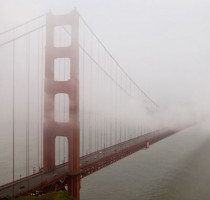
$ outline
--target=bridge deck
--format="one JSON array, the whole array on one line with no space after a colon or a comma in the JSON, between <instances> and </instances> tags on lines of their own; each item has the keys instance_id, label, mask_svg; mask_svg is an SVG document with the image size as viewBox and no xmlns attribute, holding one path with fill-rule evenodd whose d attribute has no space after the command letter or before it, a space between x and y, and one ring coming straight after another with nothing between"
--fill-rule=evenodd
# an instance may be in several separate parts
<instances>
[{"instance_id":1,"label":"bridge deck","mask_svg":"<svg viewBox=\"0 0 210 200\"><path fill-rule=\"evenodd\" d=\"M112 146L90 154L81 157L80 162L81 170L80 174L81 178L91 174L101 169L106 166L111 164L137 151L146 147L146 143L148 142L152 144L173 134L179 130L160 130L162 131L157 131L146 134L129 140ZM43 188L44 187L49 186L54 184L53 190L59 190L58 184L62 185L62 189L65 184L65 178L68 177L68 163L64 163L56 167L54 171L48 172L43 172L41 169L40 172L34 174L23 178L14 182L9 183L0 187L0 197L11 196L18 196L23 194L30 193Z\"/></svg>"}]
</instances>

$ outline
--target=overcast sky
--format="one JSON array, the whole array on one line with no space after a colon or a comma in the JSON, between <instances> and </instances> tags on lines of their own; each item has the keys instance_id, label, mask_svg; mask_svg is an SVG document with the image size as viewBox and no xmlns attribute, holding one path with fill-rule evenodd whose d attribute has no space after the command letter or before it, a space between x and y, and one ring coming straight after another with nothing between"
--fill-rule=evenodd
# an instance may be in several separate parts
<instances>
[{"instance_id":1,"label":"overcast sky","mask_svg":"<svg viewBox=\"0 0 210 200\"><path fill-rule=\"evenodd\" d=\"M184 107L188 109L198 107L204 110L209 107L209 102L210 92L209 88L210 82L210 58L209 54L210 50L210 11L210 1L203 0L113 0L32 0L0 0L0 32L46 12L50 10L56 14L64 14L71 11L75 6L84 18L85 18L89 25L121 65L143 90L162 107L172 108L172 106Z\"/></svg>"}]
</instances>

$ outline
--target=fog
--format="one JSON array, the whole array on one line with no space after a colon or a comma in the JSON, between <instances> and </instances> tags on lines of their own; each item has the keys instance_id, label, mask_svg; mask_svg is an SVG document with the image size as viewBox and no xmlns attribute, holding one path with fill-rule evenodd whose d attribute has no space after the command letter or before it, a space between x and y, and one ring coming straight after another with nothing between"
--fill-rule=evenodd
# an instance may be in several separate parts
<instances>
[{"instance_id":1,"label":"fog","mask_svg":"<svg viewBox=\"0 0 210 200\"><path fill-rule=\"evenodd\" d=\"M124 74L118 76L119 70L118 64L105 52L104 48L100 46L101 55L97 54L97 44L94 38L90 45L84 39L84 35L80 35L80 41L86 50L92 54L98 65L91 62L89 56L85 57L86 65L84 69L84 56L82 50L80 54L81 108L80 114L81 130L87 129L86 137L81 135L85 141L85 147L81 147L81 155L103 148L105 144L95 137L92 142L98 144L92 149L88 149L90 143L87 138L91 135L91 131L102 131L101 138L104 133L105 125L115 121L115 125L110 127L106 145L110 147L113 143L110 138L119 142L119 138L115 139L111 132L116 131L119 137L121 124L125 125L125 133L127 129L132 132L131 136L123 135L122 141L136 136L139 130L143 133L167 126L174 127L199 122L205 119L209 118L210 104L209 100L210 94L208 87L210 83L209 55L210 15L209 10L210 2L202 0L180 0L176 1L158 0L118 0L114 1L108 0L79 0L75 1L63 0L58 1L52 0L29 0L10 0L1 2L0 13L0 32L9 29L30 19L50 11L55 14L65 14L76 8L112 55L127 73L152 100L148 100L138 88L132 84L128 87L129 82ZM0 137L11 139L11 134L7 137L6 132L11 133L12 108L12 95L11 91L12 83L12 60L7 56L12 49L12 45L0 49L1 59L0 70L1 114L0 118L1 132L5 132ZM25 107L27 103L25 92L27 88L25 80L27 71L24 71L27 64L27 60L22 61L16 58L16 92L16 106L15 110L16 130L22 137L25 133L25 114L29 108ZM32 140L37 137L41 140L40 131L42 127L39 116L42 111L42 105L32 97L30 97L30 120L34 122L30 127ZM41 83L37 83L42 79L37 73L41 73L44 59L38 60L30 60L31 66L30 76L34 78L30 81L31 88L30 95L41 99ZM65 110L71 104L63 93L59 98L54 98L57 103L64 102L63 107L55 107L55 121L69 121L68 114ZM45 33L44 31L31 36L32 55L40 55L44 53L44 46L32 39L37 36L42 37ZM63 60L57 64L57 69L69 73L68 62ZM16 56L27 53L27 41L24 40L22 49L16 51ZM104 76L99 66L103 68L109 77ZM60 80L60 71L55 75L55 79ZM132 87L130 95L132 99L126 94ZM68 157L63 149L64 160ZM15 32L9 36L11 38L19 32ZM38 163L42 160L38 153ZM119 91L118 86L122 87L124 91ZM16 145L21 145L23 141L20 140ZM102 123L98 128L95 123ZM81 76L85 70L85 78ZM40 20L39 25L45 21ZM92 37L85 35L86 39ZM102 63L106 58L106 64ZM115 82L109 80L115 78ZM5 38L1 38L2 43ZM32 162L31 166L36 165Z\"/></svg>"},{"instance_id":2,"label":"fog","mask_svg":"<svg viewBox=\"0 0 210 200\"><path fill-rule=\"evenodd\" d=\"M64 14L76 7L80 13L92 28L108 49L135 81L163 108L168 110L167 112L178 109L191 116L201 115L208 112L209 102L209 92L208 87L210 79L209 70L209 39L210 26L208 22L210 17L209 10L210 3L204 0L198 1L199 0L157 1L142 1L132 0L128 2L124 0L118 1L97 0L89 1L85 0L71 1L64 0L58 1L47 0L43 1L28 1L24 0L12 1L1 1L1 9L0 16L1 25L0 30L2 31L19 24L31 18L49 11L50 10L56 14Z\"/></svg>"}]
</instances>

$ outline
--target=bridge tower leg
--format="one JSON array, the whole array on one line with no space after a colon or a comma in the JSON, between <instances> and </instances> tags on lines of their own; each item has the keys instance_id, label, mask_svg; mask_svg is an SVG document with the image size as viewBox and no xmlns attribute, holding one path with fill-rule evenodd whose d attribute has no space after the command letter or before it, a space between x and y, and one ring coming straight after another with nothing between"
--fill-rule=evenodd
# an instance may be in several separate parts
<instances>
[{"instance_id":1,"label":"bridge tower leg","mask_svg":"<svg viewBox=\"0 0 210 200\"><path fill-rule=\"evenodd\" d=\"M79 39L79 15L76 10L75 10L70 13L65 15L54 15L51 13L47 13L46 26L46 39L45 62L45 78L44 89L45 93L44 98L44 122L43 145L43 150L44 172L55 170L55 140L56 136L63 136L67 137L69 150L68 149L69 159L69 175L68 179L69 191L73 197L79 200L80 196L80 154L79 150L80 140L79 109ZM55 105L55 95L59 93L64 93L68 95L69 99L69 122L56 122L54 109ZM58 58L66 58L70 59L70 80L62 81L54 81L54 61ZM71 33L68 34L71 39L71 44L67 46L58 47L54 45L54 31L56 26L66 29L62 26L71 26Z\"/></svg>"}]
</instances>

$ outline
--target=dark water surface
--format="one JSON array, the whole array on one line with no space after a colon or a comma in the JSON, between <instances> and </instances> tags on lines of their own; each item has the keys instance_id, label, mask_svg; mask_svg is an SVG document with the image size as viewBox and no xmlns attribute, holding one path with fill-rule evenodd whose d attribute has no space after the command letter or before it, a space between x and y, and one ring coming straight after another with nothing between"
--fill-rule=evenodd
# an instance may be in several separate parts
<instances>
[{"instance_id":1,"label":"dark water surface","mask_svg":"<svg viewBox=\"0 0 210 200\"><path fill-rule=\"evenodd\" d=\"M83 179L81 189L81 200L210 200L210 126L210 122L206 122L201 125L189 128L156 144L151 146L148 150L142 150L98 172Z\"/></svg>"}]
</instances>

